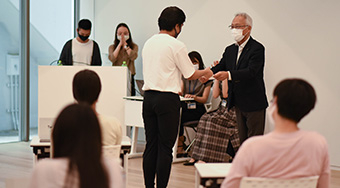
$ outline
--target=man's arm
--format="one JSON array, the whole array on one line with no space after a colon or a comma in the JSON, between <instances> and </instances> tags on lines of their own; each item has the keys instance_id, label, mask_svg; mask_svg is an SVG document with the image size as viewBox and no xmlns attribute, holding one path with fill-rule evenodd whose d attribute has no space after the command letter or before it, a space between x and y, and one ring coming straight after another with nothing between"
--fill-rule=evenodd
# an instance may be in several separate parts
<instances>
[{"instance_id":1,"label":"man's arm","mask_svg":"<svg viewBox=\"0 0 340 188\"><path fill-rule=\"evenodd\" d=\"M201 83L204 83L209 80L209 79L213 74L213 72L209 69L211 68L206 67L208 68L206 68L203 70L195 70L195 72L187 79L190 80L196 80L200 78L201 79L203 77L207 78L205 79L207 80L203 80L205 81Z\"/></svg>"},{"instance_id":2,"label":"man's arm","mask_svg":"<svg viewBox=\"0 0 340 188\"><path fill-rule=\"evenodd\" d=\"M102 65L101 55L100 54L100 50L98 45L94 40L93 42L94 44L93 49L92 60L91 65L95 65L100 66Z\"/></svg>"},{"instance_id":3,"label":"man's arm","mask_svg":"<svg viewBox=\"0 0 340 188\"><path fill-rule=\"evenodd\" d=\"M59 61L61 61L61 64L64 65L72 65L72 62L69 62L72 60L71 49L71 44L72 39L68 41L67 41L63 47L62 51L59 58ZM70 56L71 54L71 58Z\"/></svg>"}]
</instances>

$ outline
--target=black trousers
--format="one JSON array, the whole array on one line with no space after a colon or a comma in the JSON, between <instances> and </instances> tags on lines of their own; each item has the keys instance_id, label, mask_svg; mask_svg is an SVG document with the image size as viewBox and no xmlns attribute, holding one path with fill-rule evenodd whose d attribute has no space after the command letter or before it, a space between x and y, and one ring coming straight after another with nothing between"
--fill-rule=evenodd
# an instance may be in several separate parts
<instances>
[{"instance_id":1,"label":"black trousers","mask_svg":"<svg viewBox=\"0 0 340 188\"><path fill-rule=\"evenodd\" d=\"M263 135L264 133L265 119L265 114L266 110L265 109L257 111L251 112L245 112L241 111L238 107L235 107L236 111L237 123L239 132L240 142L241 144L248 138L252 136L259 135Z\"/></svg>"},{"instance_id":2,"label":"black trousers","mask_svg":"<svg viewBox=\"0 0 340 188\"><path fill-rule=\"evenodd\" d=\"M180 109L180 100L178 95L173 93L168 92L150 91L146 91L144 96L143 107L143 115L146 140L146 147L143 154L143 163L144 183L147 188L154 187L155 175L157 175L157 188L164 188L167 186L170 174L172 161L172 149L175 143L178 133Z\"/></svg>"}]
</instances>

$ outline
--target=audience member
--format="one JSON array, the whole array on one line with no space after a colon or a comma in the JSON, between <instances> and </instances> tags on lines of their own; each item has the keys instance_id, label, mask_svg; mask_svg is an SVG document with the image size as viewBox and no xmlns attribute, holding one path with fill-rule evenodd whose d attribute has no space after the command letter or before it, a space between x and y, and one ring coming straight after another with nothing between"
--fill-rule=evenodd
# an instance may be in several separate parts
<instances>
[{"instance_id":1,"label":"audience member","mask_svg":"<svg viewBox=\"0 0 340 188\"><path fill-rule=\"evenodd\" d=\"M235 108L233 107L228 111L227 107L228 89L228 80L221 81L215 80L213 88L213 97L216 98L219 96L221 97L221 101L218 109L214 111L204 114L201 118L198 125L197 130L196 139L193 146L193 150L192 157L189 162L183 164L185 165L193 165L197 162L230 162L235 155L240 145L240 141L238 133L236 118Z\"/></svg>"},{"instance_id":2,"label":"audience member","mask_svg":"<svg viewBox=\"0 0 340 188\"><path fill-rule=\"evenodd\" d=\"M208 83L203 84L198 80L189 80L182 77L182 82L181 95L187 98L193 98L194 101L181 102L182 111L180 128L179 132L178 147L177 154L184 154L185 144L184 145L185 140L183 124L184 123L192 121L198 121L201 117L206 111L204 104L206 103L209 96L212 83L212 81L206 82ZM196 70L203 70L205 67L201 56L197 51L193 51L189 53L189 57L194 66Z\"/></svg>"},{"instance_id":3,"label":"audience member","mask_svg":"<svg viewBox=\"0 0 340 188\"><path fill-rule=\"evenodd\" d=\"M119 120L114 117L106 116L107 115L98 114L96 110L96 106L101 90L101 82L99 77L97 73L91 70L87 69L80 71L74 76L73 81L73 95L78 103L86 103L90 105L96 114L98 118L101 127L102 137L102 143L104 146L113 145L121 145L122 135L122 129Z\"/></svg>"},{"instance_id":4,"label":"audience member","mask_svg":"<svg viewBox=\"0 0 340 188\"><path fill-rule=\"evenodd\" d=\"M52 159L41 159L34 168L30 184L30 188L43 188L47 187L62 188L91 188L95 187L108 188L124 187L122 176L121 168L115 160L104 159L102 156L102 148L100 126L96 115L91 108L91 107L83 103L81 104L73 104L66 107L58 116L53 127L52 134Z\"/></svg>"},{"instance_id":5,"label":"audience member","mask_svg":"<svg viewBox=\"0 0 340 188\"><path fill-rule=\"evenodd\" d=\"M91 33L91 29L92 25L90 20L86 19L83 19L78 22L78 26L77 31L78 35L77 37L66 42L64 46L60 55L59 62L63 65L96 65L100 66L102 64L99 46L98 45L95 41L88 38L89 37Z\"/></svg>"},{"instance_id":6,"label":"audience member","mask_svg":"<svg viewBox=\"0 0 340 188\"><path fill-rule=\"evenodd\" d=\"M312 86L306 81L299 79L287 79L280 82L275 88L273 94L273 100L271 105L268 110L269 116L275 124L274 131L263 136L257 136L250 138L243 143L238 152L233 162L229 173L221 186L227 188L234 188L239 186L242 177L257 177L278 178L287 179L304 177L309 176L319 176L317 188L328 188L330 180L330 172L328 148L325 138L316 132L299 130L298 123L305 116L314 108L316 100L316 94Z\"/></svg>"}]
</instances>

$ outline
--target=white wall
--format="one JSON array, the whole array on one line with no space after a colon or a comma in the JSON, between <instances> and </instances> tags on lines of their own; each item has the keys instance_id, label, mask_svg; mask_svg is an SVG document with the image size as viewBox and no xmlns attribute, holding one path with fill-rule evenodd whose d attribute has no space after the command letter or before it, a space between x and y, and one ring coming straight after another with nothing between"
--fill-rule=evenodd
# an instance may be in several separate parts
<instances>
[{"instance_id":1,"label":"white wall","mask_svg":"<svg viewBox=\"0 0 340 188\"><path fill-rule=\"evenodd\" d=\"M255 1L247 0L232 1L228 0L162 0L152 0L144 1L136 0L124 1L103 0L94 2L94 21L95 39L99 43L102 52L106 52L113 39L114 29L119 22L126 22L130 27L133 39L140 46L140 53L144 43L149 37L158 32L157 19L163 8L170 5L177 5L185 11L187 18L179 39L187 45L189 51L196 50L201 53L207 66L214 60L220 59L225 47L233 42L228 28L235 13L241 11L249 13L254 21L252 36L266 46L266 56L265 79L269 101L272 97L271 94L274 86L281 80L288 77L299 77L310 81L317 91L318 101L315 109L299 124L303 129L315 130L325 136L329 143L332 167L340 167L340 150L338 146L340 129L337 117L340 113L340 86L337 82L340 77L336 74L340 71L339 61L340 57L338 52L340 40L337 34L340 28L340 17L338 13L340 6L340 1L334 0L302 0L298 1L292 0L279 1L265 0L259 0ZM142 61L140 55L136 62L137 74L136 78L142 78Z\"/></svg>"}]
</instances>

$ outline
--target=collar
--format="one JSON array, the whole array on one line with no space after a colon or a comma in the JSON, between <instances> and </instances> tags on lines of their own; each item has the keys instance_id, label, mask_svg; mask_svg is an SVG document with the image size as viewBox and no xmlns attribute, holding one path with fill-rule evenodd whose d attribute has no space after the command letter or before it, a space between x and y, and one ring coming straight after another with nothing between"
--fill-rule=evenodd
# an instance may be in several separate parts
<instances>
[{"instance_id":1,"label":"collar","mask_svg":"<svg viewBox=\"0 0 340 188\"><path fill-rule=\"evenodd\" d=\"M236 46L239 46L239 49L243 49L248 42L251 37L249 36L247 40L245 41L240 45L236 42L235 43Z\"/></svg>"}]
</instances>

